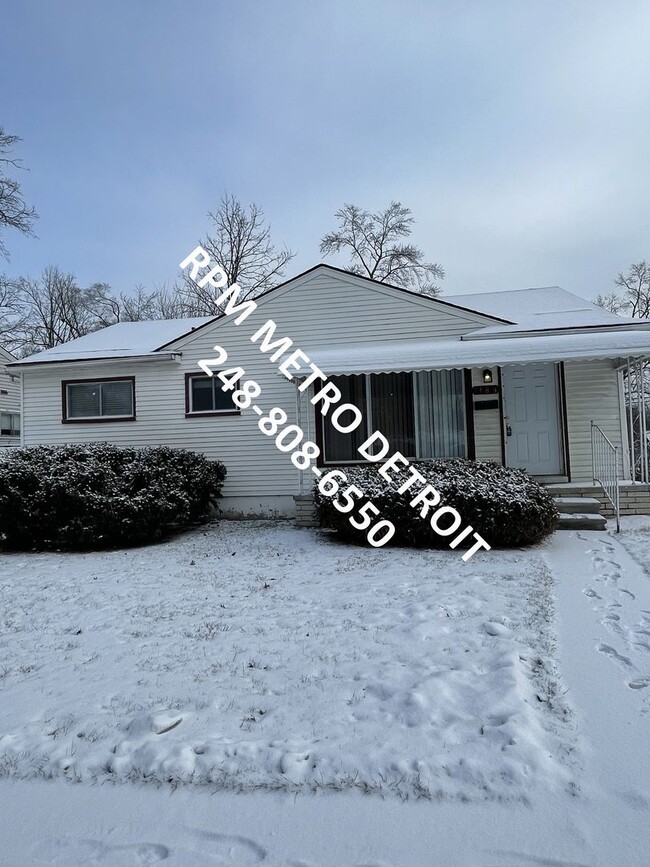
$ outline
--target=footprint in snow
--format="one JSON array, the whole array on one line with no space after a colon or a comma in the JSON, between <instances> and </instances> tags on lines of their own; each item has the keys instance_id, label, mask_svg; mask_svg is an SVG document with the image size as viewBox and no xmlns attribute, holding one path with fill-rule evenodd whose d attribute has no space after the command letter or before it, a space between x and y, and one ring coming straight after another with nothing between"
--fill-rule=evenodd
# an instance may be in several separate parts
<instances>
[{"instance_id":1,"label":"footprint in snow","mask_svg":"<svg viewBox=\"0 0 650 867\"><path fill-rule=\"evenodd\" d=\"M231 865L235 867L246 867L260 863L267 857L267 851L253 840L242 836L226 834L198 829L189 829L193 835L203 842L204 854L208 854L216 860L216 864Z\"/></svg>"},{"instance_id":2,"label":"footprint in snow","mask_svg":"<svg viewBox=\"0 0 650 867\"><path fill-rule=\"evenodd\" d=\"M650 801L646 796L636 791L624 791L616 793L623 801L636 810L646 810L650 809Z\"/></svg>"},{"instance_id":3,"label":"footprint in snow","mask_svg":"<svg viewBox=\"0 0 650 867\"><path fill-rule=\"evenodd\" d=\"M602 600L602 598L594 589L590 588L586 588L582 590L584 591L583 592L587 597L599 600Z\"/></svg>"},{"instance_id":4,"label":"footprint in snow","mask_svg":"<svg viewBox=\"0 0 650 867\"><path fill-rule=\"evenodd\" d=\"M169 857L170 851L167 847L159 844L145 843L126 845L110 845L100 841L67 837L51 840L41 840L31 852L38 863L45 863L62 867L86 867L86 865L99 865L119 867L146 867L165 860Z\"/></svg>"},{"instance_id":5,"label":"footprint in snow","mask_svg":"<svg viewBox=\"0 0 650 867\"><path fill-rule=\"evenodd\" d=\"M493 621L483 622L482 627L485 633L493 637L502 636L508 634L510 631L506 625Z\"/></svg>"},{"instance_id":6,"label":"footprint in snow","mask_svg":"<svg viewBox=\"0 0 650 867\"><path fill-rule=\"evenodd\" d=\"M650 685L650 677L641 677L634 680L628 682L628 687L632 689L638 690L646 688Z\"/></svg>"},{"instance_id":7,"label":"footprint in snow","mask_svg":"<svg viewBox=\"0 0 650 867\"><path fill-rule=\"evenodd\" d=\"M182 721L182 716L177 711L170 709L161 709L148 714L141 715L131 720L127 727L129 734L134 735L140 735L152 732L157 735L165 734L178 726Z\"/></svg>"},{"instance_id":8,"label":"footprint in snow","mask_svg":"<svg viewBox=\"0 0 650 867\"><path fill-rule=\"evenodd\" d=\"M598 651L618 662L625 667L629 668L632 667L632 663L629 658L621 654L614 648L609 645L602 643L598 644Z\"/></svg>"},{"instance_id":9,"label":"footprint in snow","mask_svg":"<svg viewBox=\"0 0 650 867\"><path fill-rule=\"evenodd\" d=\"M622 635L623 631L620 624L620 616L612 612L608 612L602 619L601 621L604 626L612 631L618 635Z\"/></svg>"},{"instance_id":10,"label":"footprint in snow","mask_svg":"<svg viewBox=\"0 0 650 867\"><path fill-rule=\"evenodd\" d=\"M620 569L620 565L616 562L602 557L597 555L592 558L595 565L599 568L604 568L610 566Z\"/></svg>"},{"instance_id":11,"label":"footprint in snow","mask_svg":"<svg viewBox=\"0 0 650 867\"><path fill-rule=\"evenodd\" d=\"M498 867L528 867L528 865L540 865L540 867L591 867L583 862L571 861L542 857L514 851L501 850L491 854L498 855L500 860L503 858L507 859L508 864L500 863ZM490 864L485 867L496 867L498 865Z\"/></svg>"}]
</instances>

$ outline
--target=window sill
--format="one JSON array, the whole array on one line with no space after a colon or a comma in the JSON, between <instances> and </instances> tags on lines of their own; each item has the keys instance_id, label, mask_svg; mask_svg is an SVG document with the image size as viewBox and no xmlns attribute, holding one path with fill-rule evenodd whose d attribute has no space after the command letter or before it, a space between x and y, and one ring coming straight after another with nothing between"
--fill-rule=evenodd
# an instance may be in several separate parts
<instances>
[{"instance_id":1,"label":"window sill","mask_svg":"<svg viewBox=\"0 0 650 867\"><path fill-rule=\"evenodd\" d=\"M241 410L225 410L221 411L193 412L185 412L185 418L221 417L230 416L241 416Z\"/></svg>"},{"instance_id":2,"label":"window sill","mask_svg":"<svg viewBox=\"0 0 650 867\"><path fill-rule=\"evenodd\" d=\"M108 417L84 418L62 418L62 424L84 424L105 423L128 422L132 422L136 420L136 415L131 416Z\"/></svg>"}]
</instances>

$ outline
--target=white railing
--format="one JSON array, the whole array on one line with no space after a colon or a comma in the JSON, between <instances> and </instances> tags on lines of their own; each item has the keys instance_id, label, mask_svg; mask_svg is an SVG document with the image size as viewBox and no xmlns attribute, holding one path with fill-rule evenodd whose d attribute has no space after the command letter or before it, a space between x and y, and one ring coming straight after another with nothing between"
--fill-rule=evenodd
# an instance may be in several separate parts
<instances>
[{"instance_id":1,"label":"white railing","mask_svg":"<svg viewBox=\"0 0 650 867\"><path fill-rule=\"evenodd\" d=\"M598 425L591 420L592 473L594 484L600 484L607 498L613 507L616 519L616 533L620 532L620 499L618 465L618 449L611 442Z\"/></svg>"},{"instance_id":2,"label":"white railing","mask_svg":"<svg viewBox=\"0 0 650 867\"><path fill-rule=\"evenodd\" d=\"M630 474L632 481L646 483L650 482L650 434L648 430L648 413L650 393L650 366L646 359L632 359L628 358L624 378L624 392L627 409L627 413L630 459Z\"/></svg>"}]
</instances>

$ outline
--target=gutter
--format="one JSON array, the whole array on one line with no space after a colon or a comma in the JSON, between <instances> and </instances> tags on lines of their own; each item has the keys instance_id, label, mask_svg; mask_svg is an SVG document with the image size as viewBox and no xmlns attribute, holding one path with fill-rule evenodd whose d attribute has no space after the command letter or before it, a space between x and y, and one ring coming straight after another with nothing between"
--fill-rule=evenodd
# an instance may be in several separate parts
<instances>
[{"instance_id":1,"label":"gutter","mask_svg":"<svg viewBox=\"0 0 650 867\"><path fill-rule=\"evenodd\" d=\"M143 355L123 356L108 356L93 358L72 358L52 359L40 361L18 361L5 365L9 368L15 369L17 373L26 368L42 368L47 366L56 365L60 367L67 367L73 365L84 365L89 366L113 364L124 364L130 362L142 363L147 362L170 361L181 363L182 353L152 353Z\"/></svg>"}]
</instances>

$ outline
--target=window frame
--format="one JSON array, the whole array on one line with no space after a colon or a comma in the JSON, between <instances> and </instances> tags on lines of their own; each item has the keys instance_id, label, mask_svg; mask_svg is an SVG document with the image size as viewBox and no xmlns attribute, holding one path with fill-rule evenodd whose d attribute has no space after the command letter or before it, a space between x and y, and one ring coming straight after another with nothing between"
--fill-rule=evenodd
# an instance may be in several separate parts
<instances>
[{"instance_id":1,"label":"window frame","mask_svg":"<svg viewBox=\"0 0 650 867\"><path fill-rule=\"evenodd\" d=\"M192 394L191 383L192 379L207 379L214 380L220 371L214 371L213 375L211 378L206 374L192 371L185 373L185 418L217 417L240 416L242 411L233 404L232 409L196 411L192 410ZM239 386L241 380L238 380L233 391Z\"/></svg>"},{"instance_id":2,"label":"window frame","mask_svg":"<svg viewBox=\"0 0 650 867\"><path fill-rule=\"evenodd\" d=\"M475 440L471 369L464 368L463 375L465 442L466 460L475 460ZM320 451L317 461L318 467L369 465L371 462L360 457L353 460L329 460L326 455L325 446L325 418L316 407L316 411L320 417L315 426L316 444ZM366 411L363 422L367 438L375 432L372 420L372 398L370 392L370 377L377 375L371 372L361 374L364 378L364 385L366 404ZM430 460L444 460L447 458L425 458L411 457L404 455L411 462L416 462ZM411 381L413 389L415 389L415 371L405 371L412 374ZM415 436L419 446L419 435L416 427ZM331 381L336 378L330 377Z\"/></svg>"},{"instance_id":3,"label":"window frame","mask_svg":"<svg viewBox=\"0 0 650 867\"><path fill-rule=\"evenodd\" d=\"M136 420L136 399L135 376L114 377L98 377L68 380L62 380L61 384L62 390L62 424L82 424L128 422ZM68 417L68 395L67 390L69 385L88 385L106 383L111 382L131 382L132 413L128 415L117 415L74 417Z\"/></svg>"},{"instance_id":4,"label":"window frame","mask_svg":"<svg viewBox=\"0 0 650 867\"><path fill-rule=\"evenodd\" d=\"M5 415L10 415L10 433L8 434L2 433L1 418L0 421L0 437L4 437L10 439L16 439L21 437L21 421L22 423L21 414L19 410L0 410L0 416ZM19 422L19 426L16 433L14 426L14 418L18 418Z\"/></svg>"}]
</instances>

